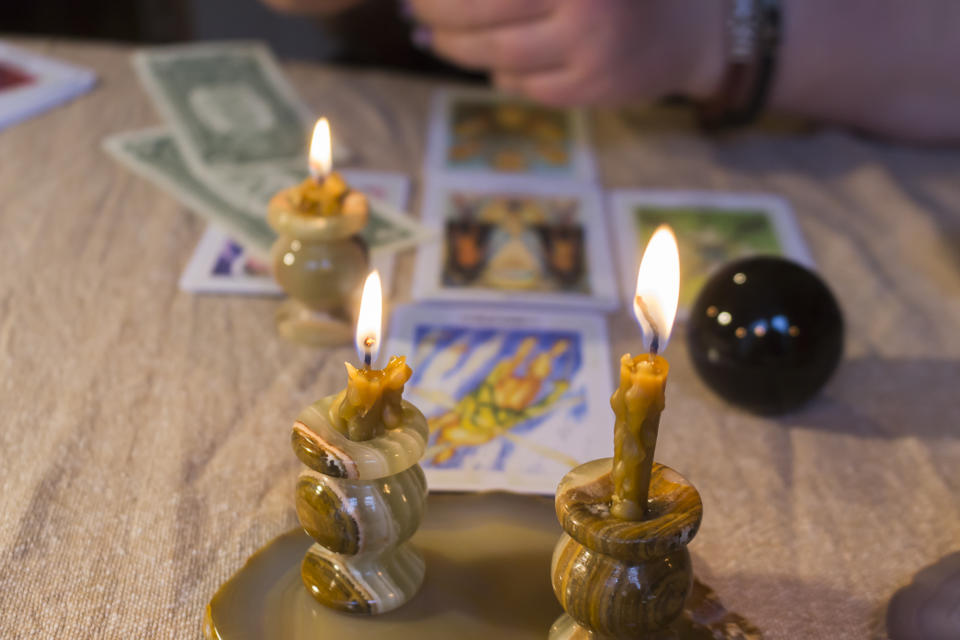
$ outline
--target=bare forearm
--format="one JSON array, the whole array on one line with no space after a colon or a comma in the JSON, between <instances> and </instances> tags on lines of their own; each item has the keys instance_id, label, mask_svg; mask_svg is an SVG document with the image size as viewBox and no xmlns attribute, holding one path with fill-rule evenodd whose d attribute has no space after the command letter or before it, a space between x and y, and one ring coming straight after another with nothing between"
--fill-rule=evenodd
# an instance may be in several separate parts
<instances>
[{"instance_id":1,"label":"bare forearm","mask_svg":"<svg viewBox=\"0 0 960 640\"><path fill-rule=\"evenodd\" d=\"M783 0L783 38L778 72L771 96L771 107L856 127L886 136L919 141L960 141L960 2L950 0Z\"/></svg>"}]
</instances>

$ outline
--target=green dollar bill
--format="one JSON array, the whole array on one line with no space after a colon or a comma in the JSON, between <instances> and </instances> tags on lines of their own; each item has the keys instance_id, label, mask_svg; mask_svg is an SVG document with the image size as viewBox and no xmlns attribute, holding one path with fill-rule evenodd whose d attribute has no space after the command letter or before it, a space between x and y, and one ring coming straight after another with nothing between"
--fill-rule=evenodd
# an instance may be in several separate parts
<instances>
[{"instance_id":1,"label":"green dollar bill","mask_svg":"<svg viewBox=\"0 0 960 640\"><path fill-rule=\"evenodd\" d=\"M255 216L264 210L271 196L280 189L302 179L306 174L306 148L313 116L287 81L267 47L250 41L160 47L141 50L134 55L134 65L141 80L175 138L184 161L193 173L224 201ZM333 156L340 163L350 152L341 144L333 144Z\"/></svg>"},{"instance_id":2,"label":"green dollar bill","mask_svg":"<svg viewBox=\"0 0 960 640\"><path fill-rule=\"evenodd\" d=\"M254 213L248 208L238 207L227 201L202 178L193 173L175 137L167 130L159 128L114 135L104 142L104 147L119 161L175 197L184 205L261 257L266 257L277 235L266 223L266 205ZM395 251L412 246L432 236L431 232L389 204L377 198L370 197L370 219L362 235L372 251ZM279 184L273 192L297 183L301 177Z\"/></svg>"},{"instance_id":3,"label":"green dollar bill","mask_svg":"<svg viewBox=\"0 0 960 640\"><path fill-rule=\"evenodd\" d=\"M247 167L294 160L304 167L310 122L309 111L286 80L268 49L258 43L212 43L144 49L134 55L134 65L143 84L177 139L188 161L208 167Z\"/></svg>"},{"instance_id":4,"label":"green dollar bill","mask_svg":"<svg viewBox=\"0 0 960 640\"><path fill-rule=\"evenodd\" d=\"M248 249L262 257L267 255L276 235L266 222L265 215L253 215L245 209L236 207L223 199L192 172L175 138L168 131L161 129L152 129L113 136L105 141L104 146L115 158L134 171L168 192L190 209L235 238Z\"/></svg>"}]
</instances>

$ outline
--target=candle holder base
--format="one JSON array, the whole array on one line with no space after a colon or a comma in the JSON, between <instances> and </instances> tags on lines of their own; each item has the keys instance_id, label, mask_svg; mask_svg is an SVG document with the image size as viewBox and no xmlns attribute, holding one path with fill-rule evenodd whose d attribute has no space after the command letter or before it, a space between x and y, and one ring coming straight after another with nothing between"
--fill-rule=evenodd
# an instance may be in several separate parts
<instances>
[{"instance_id":1,"label":"candle holder base","mask_svg":"<svg viewBox=\"0 0 960 640\"><path fill-rule=\"evenodd\" d=\"M291 341L311 346L336 346L352 343L353 339L354 327L346 313L336 314L315 311L295 299L291 298L284 301L277 310L275 318L277 331L280 336Z\"/></svg>"},{"instance_id":2,"label":"candle holder base","mask_svg":"<svg viewBox=\"0 0 960 640\"><path fill-rule=\"evenodd\" d=\"M562 612L542 572L549 564L558 529L553 502L543 497L490 492L478 494L430 494L424 521L410 542L424 554L429 570L420 591L404 606L379 616L347 615L321 604L304 588L301 573L302 559L314 541L299 527L275 538L253 554L241 568L215 592L205 611L203 630L209 640L335 640L350 639L431 640L488 640L493 637L514 640L543 640L546 631ZM679 640L760 640L762 634L746 618L725 608L714 591L696 579L682 616L672 627Z\"/></svg>"}]
</instances>

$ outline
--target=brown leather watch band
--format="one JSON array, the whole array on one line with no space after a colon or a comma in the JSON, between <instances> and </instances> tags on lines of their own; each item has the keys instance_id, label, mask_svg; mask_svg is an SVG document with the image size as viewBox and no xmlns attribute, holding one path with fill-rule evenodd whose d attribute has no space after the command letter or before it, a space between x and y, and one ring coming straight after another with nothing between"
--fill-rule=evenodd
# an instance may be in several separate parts
<instances>
[{"instance_id":1,"label":"brown leather watch band","mask_svg":"<svg viewBox=\"0 0 960 640\"><path fill-rule=\"evenodd\" d=\"M763 111L772 84L780 35L780 9L779 0L730 0L730 19L728 25L728 63L718 91L714 97L698 105L698 119L701 127L708 131L718 131L749 124Z\"/></svg>"}]
</instances>

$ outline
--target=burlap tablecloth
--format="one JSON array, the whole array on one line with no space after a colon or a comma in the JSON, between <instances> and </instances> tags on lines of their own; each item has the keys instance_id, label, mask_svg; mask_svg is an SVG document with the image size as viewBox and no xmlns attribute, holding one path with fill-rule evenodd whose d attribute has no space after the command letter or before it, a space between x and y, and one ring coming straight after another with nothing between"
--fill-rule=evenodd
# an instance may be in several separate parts
<instances>
[{"instance_id":1,"label":"burlap tablecloth","mask_svg":"<svg viewBox=\"0 0 960 640\"><path fill-rule=\"evenodd\" d=\"M101 86L75 102L0 133L0 638L186 638L200 636L201 612L210 595L263 543L296 524L291 491L299 466L288 445L290 422L301 407L341 386L349 347L326 351L299 348L274 337L274 300L189 295L178 290L177 279L205 225L202 220L100 151L102 137L160 122L135 79L124 47L26 41L23 45L96 68ZM848 328L845 360L821 396L805 409L781 419L759 418L728 407L695 376L681 339L672 343L670 397L657 456L698 485L706 507L702 529L692 545L696 569L731 607L757 623L772 638L882 638L885 602L920 569L960 545L960 151L912 149L867 141L831 129L796 135L761 130L720 142L700 138L682 113L653 109L595 115L593 129L604 185L776 192L791 200L818 267L841 301ZM343 140L360 152L369 167L414 173L416 213L431 83L382 74L292 64L287 71L311 105L331 116ZM635 349L636 329L625 312L611 318L612 354ZM412 260L398 260L399 299L407 296Z\"/></svg>"}]
</instances>

